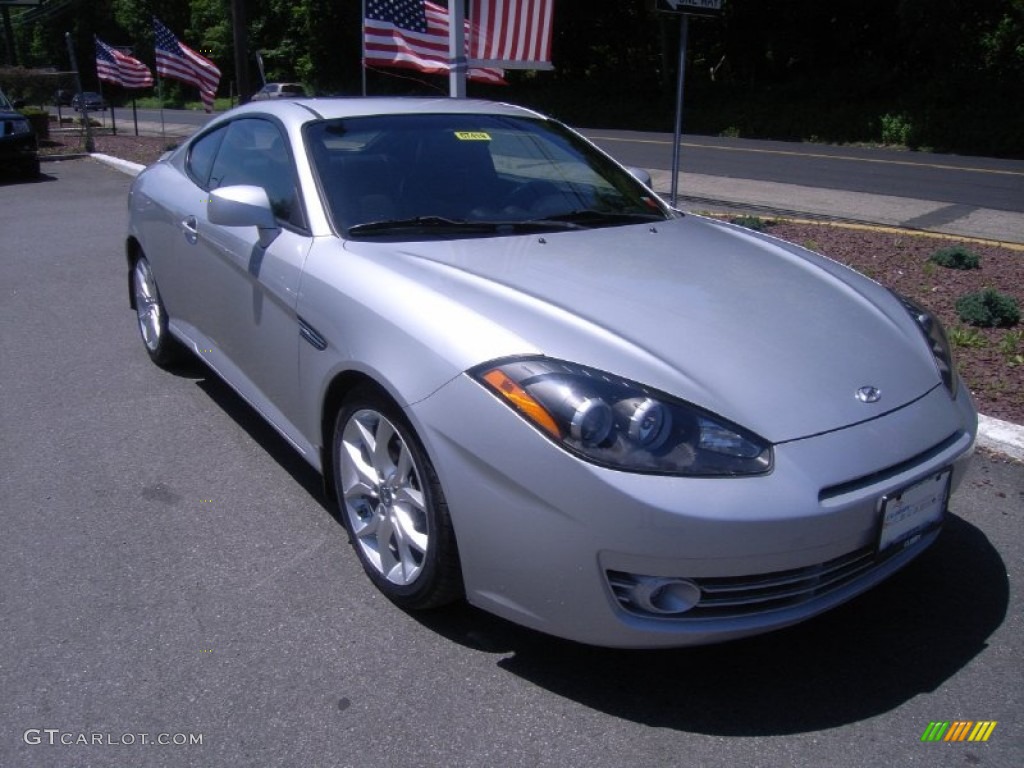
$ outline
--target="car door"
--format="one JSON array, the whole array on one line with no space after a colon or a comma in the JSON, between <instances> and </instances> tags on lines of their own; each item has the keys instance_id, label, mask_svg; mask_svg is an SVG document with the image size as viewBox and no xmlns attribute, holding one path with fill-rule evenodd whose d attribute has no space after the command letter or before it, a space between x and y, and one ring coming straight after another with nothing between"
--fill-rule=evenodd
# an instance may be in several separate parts
<instances>
[{"instance_id":1,"label":"car door","mask_svg":"<svg viewBox=\"0 0 1024 768\"><path fill-rule=\"evenodd\" d=\"M147 256L155 273L162 297L176 331L198 347L205 348L206 341L201 335L211 329L200 330L198 323L203 304L210 300L204 288L209 282L205 273L209 259L201 258L198 243L198 221L205 216L206 202L209 198L209 178L216 155L227 129L223 124L192 141L183 162L184 175L171 164L160 164L144 177L145 185L142 191L147 198L156 198L160 204L139 204L136 213L147 249Z\"/></svg>"},{"instance_id":2,"label":"car door","mask_svg":"<svg viewBox=\"0 0 1024 768\"><path fill-rule=\"evenodd\" d=\"M229 122L212 165L208 185L210 190L243 183L265 188L280 228L272 244L261 247L256 227L228 227L211 224L206 215L206 204L196 208L194 245L201 267L194 282L194 323L209 344L202 354L217 371L253 405L289 437L296 418L299 331L296 306L303 265L311 244L293 161L283 130L271 119L248 117Z\"/></svg>"}]
</instances>

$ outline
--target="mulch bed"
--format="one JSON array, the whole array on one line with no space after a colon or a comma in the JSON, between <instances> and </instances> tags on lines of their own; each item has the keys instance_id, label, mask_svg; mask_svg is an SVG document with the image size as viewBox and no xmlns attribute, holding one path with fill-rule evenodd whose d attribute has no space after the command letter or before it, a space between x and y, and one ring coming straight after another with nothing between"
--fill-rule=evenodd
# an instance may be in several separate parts
<instances>
[{"instance_id":1,"label":"mulch bed","mask_svg":"<svg viewBox=\"0 0 1024 768\"><path fill-rule=\"evenodd\" d=\"M954 343L959 370L970 388L982 414L1024 425L1024 324L1012 328L976 328L966 325L959 317L954 306L958 297L990 287L1014 297L1020 307L1024 308L1024 251L987 243L967 242L958 239L855 229L834 225L779 222L767 230L773 235L815 250L852 267L886 286L911 298L938 315ZM939 249L961 245L980 257L980 269L960 270L941 267L929 262L929 257Z\"/></svg>"},{"instance_id":2,"label":"mulch bed","mask_svg":"<svg viewBox=\"0 0 1024 768\"><path fill-rule=\"evenodd\" d=\"M958 297L990 286L1010 295L1024 308L1024 251L987 243L964 243L959 239L861 229L822 223L796 223L782 221L771 224L768 233L814 250L850 266L929 308L938 315L954 339L960 342L955 351L960 370L983 414L1024 425L1024 324L1011 329L969 328L959 318L953 305ZM116 136L100 133L94 137L96 151L145 165L152 163L181 140L174 137L136 136L123 132ZM961 243L980 257L980 269L964 271L938 267L927 260L938 249ZM40 151L45 155L84 152L84 137L74 133L52 138Z\"/></svg>"},{"instance_id":3,"label":"mulch bed","mask_svg":"<svg viewBox=\"0 0 1024 768\"><path fill-rule=\"evenodd\" d=\"M104 132L97 132L93 137L95 151L145 165L155 162L164 152L177 146L181 139L171 136L166 137L154 136L135 136L130 133L132 127L128 126L128 134L123 131L116 135ZM50 139L40 141L40 153L42 157L85 153L85 134L77 131L68 133L51 133Z\"/></svg>"}]
</instances>

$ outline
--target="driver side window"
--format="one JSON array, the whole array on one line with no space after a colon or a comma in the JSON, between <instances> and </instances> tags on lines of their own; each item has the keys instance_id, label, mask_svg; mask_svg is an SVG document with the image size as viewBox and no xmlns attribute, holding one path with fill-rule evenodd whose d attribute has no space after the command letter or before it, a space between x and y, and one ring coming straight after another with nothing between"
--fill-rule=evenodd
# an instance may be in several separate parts
<instances>
[{"instance_id":1,"label":"driver side window","mask_svg":"<svg viewBox=\"0 0 1024 768\"><path fill-rule=\"evenodd\" d=\"M243 118L231 122L227 127L209 177L210 189L233 185L243 184L259 186L265 189L276 217L301 228L304 224L294 166L281 132L275 124L267 120L256 118Z\"/></svg>"}]
</instances>

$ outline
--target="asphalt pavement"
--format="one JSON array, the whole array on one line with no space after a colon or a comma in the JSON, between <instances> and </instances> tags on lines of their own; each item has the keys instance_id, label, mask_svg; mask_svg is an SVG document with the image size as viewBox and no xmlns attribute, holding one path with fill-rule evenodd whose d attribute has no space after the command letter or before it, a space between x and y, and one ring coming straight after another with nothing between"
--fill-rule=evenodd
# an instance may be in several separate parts
<instances>
[{"instance_id":1,"label":"asphalt pavement","mask_svg":"<svg viewBox=\"0 0 1024 768\"><path fill-rule=\"evenodd\" d=\"M317 476L242 401L198 364L169 374L148 362L128 303L123 244L129 177L90 159L47 163L39 183L0 185L0 512L0 767L103 766L459 766L620 768L624 766L953 767L1017 768L1024 763L1023 699L1024 466L980 455L951 505L952 518L934 548L880 588L813 621L760 638L686 651L631 652L596 649L547 638L462 606L416 618L397 609L371 587L321 495ZM986 742L922 742L932 722L995 721Z\"/></svg>"}]
</instances>

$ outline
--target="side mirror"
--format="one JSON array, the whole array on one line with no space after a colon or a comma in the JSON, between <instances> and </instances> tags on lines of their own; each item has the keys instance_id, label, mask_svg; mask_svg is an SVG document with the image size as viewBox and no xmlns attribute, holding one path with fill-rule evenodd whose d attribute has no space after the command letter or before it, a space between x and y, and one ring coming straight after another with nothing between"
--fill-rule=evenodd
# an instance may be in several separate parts
<instances>
[{"instance_id":1,"label":"side mirror","mask_svg":"<svg viewBox=\"0 0 1024 768\"><path fill-rule=\"evenodd\" d=\"M280 231L266 191L261 187L250 185L234 185L213 190L208 205L208 219L212 223L224 226L240 227L253 226L257 227L259 235L259 245L264 249L271 244Z\"/></svg>"},{"instance_id":2,"label":"side mirror","mask_svg":"<svg viewBox=\"0 0 1024 768\"><path fill-rule=\"evenodd\" d=\"M631 175L647 187L651 187L652 178L649 172L641 168L634 167L630 167L626 169Z\"/></svg>"}]
</instances>

